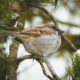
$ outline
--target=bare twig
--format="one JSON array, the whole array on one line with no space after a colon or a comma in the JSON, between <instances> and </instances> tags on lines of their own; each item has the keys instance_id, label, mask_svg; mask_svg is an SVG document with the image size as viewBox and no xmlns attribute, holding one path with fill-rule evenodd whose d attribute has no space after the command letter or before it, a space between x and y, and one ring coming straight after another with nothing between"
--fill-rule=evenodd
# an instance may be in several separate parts
<instances>
[{"instance_id":1,"label":"bare twig","mask_svg":"<svg viewBox=\"0 0 80 80\"><path fill-rule=\"evenodd\" d=\"M51 80L56 80L54 78L47 74L45 68L41 59L36 59L40 64L42 69L45 76ZM27 59L33 59L37 58L37 56L28 55L18 58L17 59L17 60L19 63L24 60Z\"/></svg>"},{"instance_id":2,"label":"bare twig","mask_svg":"<svg viewBox=\"0 0 80 80\"><path fill-rule=\"evenodd\" d=\"M26 59L36 59L40 64L42 68L44 75L50 79L51 80L60 80L56 74L55 73L51 65L48 60L44 57L39 57L39 55L28 55L18 58L17 59L18 62L20 62ZM52 75L52 77L47 74L46 74L43 64L40 62L39 61L45 62L49 70Z\"/></svg>"},{"instance_id":3,"label":"bare twig","mask_svg":"<svg viewBox=\"0 0 80 80\"><path fill-rule=\"evenodd\" d=\"M64 35L61 36L69 43L69 44L76 52L78 50L76 46Z\"/></svg>"},{"instance_id":4,"label":"bare twig","mask_svg":"<svg viewBox=\"0 0 80 80\"><path fill-rule=\"evenodd\" d=\"M24 60L27 59L32 59L33 58L32 55L28 55L18 58L17 59L17 60L19 63Z\"/></svg>"},{"instance_id":5,"label":"bare twig","mask_svg":"<svg viewBox=\"0 0 80 80\"><path fill-rule=\"evenodd\" d=\"M73 26L80 27L80 24L76 24L72 22L63 21L59 20L56 20L58 23L70 26Z\"/></svg>"},{"instance_id":6,"label":"bare twig","mask_svg":"<svg viewBox=\"0 0 80 80\"><path fill-rule=\"evenodd\" d=\"M42 62L41 61L37 61L40 63L42 69L45 76L51 80L56 80L54 79L49 75L47 74L44 66Z\"/></svg>"},{"instance_id":7,"label":"bare twig","mask_svg":"<svg viewBox=\"0 0 80 80\"><path fill-rule=\"evenodd\" d=\"M47 16L49 16L56 26L57 28L58 26L57 22L53 15L49 12L48 13L47 9L43 8L43 7L31 4L30 7L34 7L39 9L44 12Z\"/></svg>"},{"instance_id":8,"label":"bare twig","mask_svg":"<svg viewBox=\"0 0 80 80\"><path fill-rule=\"evenodd\" d=\"M44 61L48 68L53 77L54 78L56 79L54 80L61 80L59 78L55 73L52 66L49 61L48 61L46 57L43 57L42 60Z\"/></svg>"}]
</instances>

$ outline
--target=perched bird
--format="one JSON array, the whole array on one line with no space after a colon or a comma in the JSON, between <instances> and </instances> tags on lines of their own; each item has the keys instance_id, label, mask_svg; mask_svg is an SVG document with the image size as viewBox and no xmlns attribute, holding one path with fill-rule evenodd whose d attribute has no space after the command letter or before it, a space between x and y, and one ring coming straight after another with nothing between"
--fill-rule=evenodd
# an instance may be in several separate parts
<instances>
[{"instance_id":1,"label":"perched bird","mask_svg":"<svg viewBox=\"0 0 80 80\"><path fill-rule=\"evenodd\" d=\"M27 51L32 54L44 55L44 56L48 54L53 52L53 53L58 50L59 46L60 48L61 40L61 34L64 32L58 29L52 24L47 24L39 27L36 27L25 30L24 30L21 32L16 32L12 35L14 35L18 38L15 38L22 43Z\"/></svg>"}]
</instances>

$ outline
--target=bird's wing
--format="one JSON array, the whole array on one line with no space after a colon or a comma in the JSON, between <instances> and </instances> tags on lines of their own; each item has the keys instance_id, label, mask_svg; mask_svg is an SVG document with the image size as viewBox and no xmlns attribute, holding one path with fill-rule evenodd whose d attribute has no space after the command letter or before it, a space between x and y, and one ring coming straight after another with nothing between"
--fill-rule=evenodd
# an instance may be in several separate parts
<instances>
[{"instance_id":1,"label":"bird's wing","mask_svg":"<svg viewBox=\"0 0 80 80\"><path fill-rule=\"evenodd\" d=\"M34 37L40 37L42 35L49 35L56 34L56 32L52 29L48 27L38 27L36 28L32 28L28 30L25 30L21 32L22 35L26 35Z\"/></svg>"}]
</instances>

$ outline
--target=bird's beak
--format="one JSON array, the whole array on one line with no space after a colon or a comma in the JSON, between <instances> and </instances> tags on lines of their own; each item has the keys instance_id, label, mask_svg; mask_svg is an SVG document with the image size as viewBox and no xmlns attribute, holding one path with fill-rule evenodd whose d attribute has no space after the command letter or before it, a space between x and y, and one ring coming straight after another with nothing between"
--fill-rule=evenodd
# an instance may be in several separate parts
<instances>
[{"instance_id":1,"label":"bird's beak","mask_svg":"<svg viewBox=\"0 0 80 80\"><path fill-rule=\"evenodd\" d=\"M53 29L54 29L60 34L64 33L64 31L59 29L59 28L54 27Z\"/></svg>"},{"instance_id":2,"label":"bird's beak","mask_svg":"<svg viewBox=\"0 0 80 80\"><path fill-rule=\"evenodd\" d=\"M57 30L59 34L60 34L64 33L64 31L57 28L55 28L56 32Z\"/></svg>"},{"instance_id":3,"label":"bird's beak","mask_svg":"<svg viewBox=\"0 0 80 80\"><path fill-rule=\"evenodd\" d=\"M61 30L58 30L59 35L60 34L63 34L65 32Z\"/></svg>"}]
</instances>

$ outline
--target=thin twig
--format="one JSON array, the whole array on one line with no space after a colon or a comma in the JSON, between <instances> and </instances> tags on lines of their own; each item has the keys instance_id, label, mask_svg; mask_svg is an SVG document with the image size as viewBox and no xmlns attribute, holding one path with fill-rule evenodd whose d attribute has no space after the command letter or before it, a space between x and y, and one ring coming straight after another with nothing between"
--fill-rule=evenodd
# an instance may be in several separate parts
<instances>
[{"instance_id":1,"label":"thin twig","mask_svg":"<svg viewBox=\"0 0 80 80\"><path fill-rule=\"evenodd\" d=\"M18 58L17 59L18 62L20 62L26 59L36 59L38 62L41 61L45 62L53 78L52 78L48 75L46 74L44 70L43 71L46 76L51 80L60 80L56 74L55 73L51 65L48 60L44 57L40 57L39 55L28 55ZM41 67L43 67L42 65L41 63ZM45 68L41 68L43 69Z\"/></svg>"},{"instance_id":2,"label":"thin twig","mask_svg":"<svg viewBox=\"0 0 80 80\"><path fill-rule=\"evenodd\" d=\"M43 72L45 76L51 80L56 80L54 79L49 75L46 73L45 68L42 62L40 61L38 61L40 64Z\"/></svg>"},{"instance_id":3,"label":"thin twig","mask_svg":"<svg viewBox=\"0 0 80 80\"><path fill-rule=\"evenodd\" d=\"M35 5L31 4L30 7L34 7L39 9L44 12L47 16L49 16L56 26L57 28L58 26L57 22L53 15L49 12L48 11L48 10L40 6Z\"/></svg>"},{"instance_id":4,"label":"thin twig","mask_svg":"<svg viewBox=\"0 0 80 80\"><path fill-rule=\"evenodd\" d=\"M49 61L48 61L46 57L43 57L42 60L44 61L48 68L53 77L54 78L56 79L54 80L60 80L60 78L56 75L52 66Z\"/></svg>"},{"instance_id":5,"label":"thin twig","mask_svg":"<svg viewBox=\"0 0 80 80\"><path fill-rule=\"evenodd\" d=\"M70 26L75 26L73 27L77 26L75 27L80 27L80 24L76 24L72 22L63 21L59 20L56 20L58 23Z\"/></svg>"},{"instance_id":6,"label":"thin twig","mask_svg":"<svg viewBox=\"0 0 80 80\"><path fill-rule=\"evenodd\" d=\"M32 59L32 55L25 55L25 56L17 58L17 60L16 61L20 63L22 61L26 59Z\"/></svg>"},{"instance_id":7,"label":"thin twig","mask_svg":"<svg viewBox=\"0 0 80 80\"><path fill-rule=\"evenodd\" d=\"M68 38L64 35L61 36L70 44L70 45L76 52L78 49Z\"/></svg>"}]
</instances>

